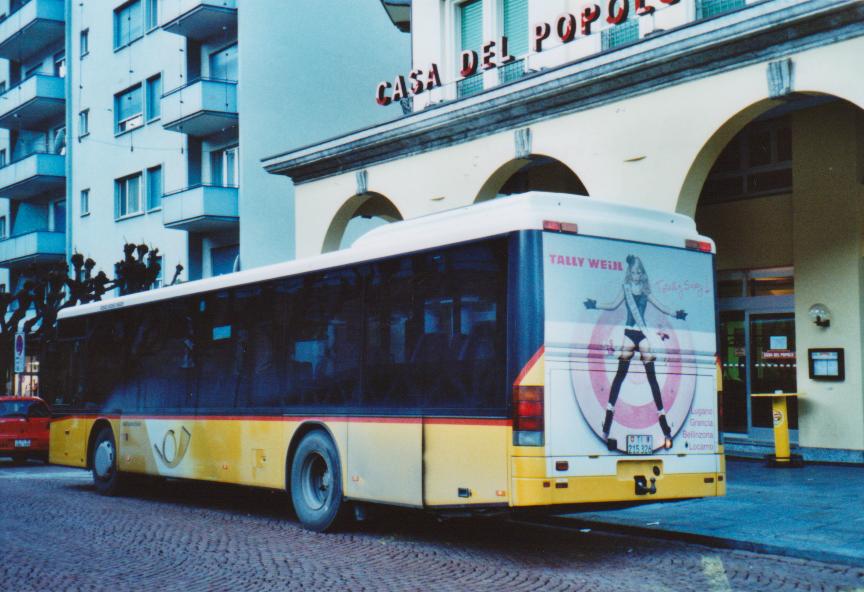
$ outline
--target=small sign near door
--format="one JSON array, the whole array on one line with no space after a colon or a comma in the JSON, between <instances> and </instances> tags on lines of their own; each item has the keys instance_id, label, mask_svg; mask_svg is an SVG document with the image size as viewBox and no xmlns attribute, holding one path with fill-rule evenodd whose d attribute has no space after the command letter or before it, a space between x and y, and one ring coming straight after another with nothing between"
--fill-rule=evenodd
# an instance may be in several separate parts
<instances>
[{"instance_id":1,"label":"small sign near door","mask_svg":"<svg viewBox=\"0 0 864 592\"><path fill-rule=\"evenodd\" d=\"M814 380L841 381L845 380L844 353L844 349L840 348L819 348L819 349L808 349L809 369L809 377Z\"/></svg>"}]
</instances>

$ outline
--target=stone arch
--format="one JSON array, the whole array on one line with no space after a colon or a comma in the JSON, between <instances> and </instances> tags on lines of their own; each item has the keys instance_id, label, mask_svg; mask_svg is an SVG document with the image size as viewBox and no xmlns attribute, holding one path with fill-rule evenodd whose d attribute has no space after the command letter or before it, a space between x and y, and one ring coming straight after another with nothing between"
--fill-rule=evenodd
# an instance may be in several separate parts
<instances>
[{"instance_id":1,"label":"stone arch","mask_svg":"<svg viewBox=\"0 0 864 592\"><path fill-rule=\"evenodd\" d=\"M321 252L332 252L347 247L362 234L382 224L403 220L403 216L393 202L379 193L371 192L352 196L341 206L334 216L327 230Z\"/></svg>"},{"instance_id":2,"label":"stone arch","mask_svg":"<svg viewBox=\"0 0 864 592\"><path fill-rule=\"evenodd\" d=\"M774 99L766 98L747 105L738 106L724 123L711 134L697 154L688 169L677 199L676 212L694 217L701 192L710 171L720 154L733 138L755 119L775 109L790 105L797 101L820 100L835 100L844 101L864 110L864 105L845 97L829 93L814 91L800 91L782 99Z\"/></svg>"},{"instance_id":3,"label":"stone arch","mask_svg":"<svg viewBox=\"0 0 864 592\"><path fill-rule=\"evenodd\" d=\"M491 174L481 187L475 198L475 203L489 200L501 196L534 190L588 195L588 191L576 173L560 160L545 155L533 154L524 158L514 159L502 165Z\"/></svg>"}]
</instances>

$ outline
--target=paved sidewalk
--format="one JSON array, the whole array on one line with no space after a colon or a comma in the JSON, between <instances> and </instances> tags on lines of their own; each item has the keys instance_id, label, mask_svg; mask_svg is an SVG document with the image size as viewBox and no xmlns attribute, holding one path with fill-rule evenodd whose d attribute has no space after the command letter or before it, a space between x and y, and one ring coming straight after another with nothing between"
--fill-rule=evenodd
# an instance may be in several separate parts
<instances>
[{"instance_id":1,"label":"paved sidewalk","mask_svg":"<svg viewBox=\"0 0 864 592\"><path fill-rule=\"evenodd\" d=\"M652 504L618 510L572 514L555 520L591 528L629 532L705 543L710 545L749 550L864 567L864 466L808 465L802 469L768 469L761 462L727 459L727 497Z\"/></svg>"}]
</instances>

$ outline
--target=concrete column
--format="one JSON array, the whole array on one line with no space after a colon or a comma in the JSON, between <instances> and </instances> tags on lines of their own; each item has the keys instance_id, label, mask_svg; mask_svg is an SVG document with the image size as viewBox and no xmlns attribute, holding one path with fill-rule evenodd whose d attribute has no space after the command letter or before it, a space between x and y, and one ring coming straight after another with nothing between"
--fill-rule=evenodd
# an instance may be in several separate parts
<instances>
[{"instance_id":1,"label":"concrete column","mask_svg":"<svg viewBox=\"0 0 864 592\"><path fill-rule=\"evenodd\" d=\"M799 442L802 447L835 448L864 452L864 394L862 390L862 285L864 281L862 265L862 214L864 195L859 153L864 147L864 112L848 103L834 103L794 114L793 153L793 254L795 270L795 310L798 359L798 390L804 394L799 413ZM812 381L808 377L807 349L818 347L845 347L846 377L844 382ZM830 328L818 328L808 317L808 309L817 302L827 305L833 314Z\"/></svg>"}]
</instances>

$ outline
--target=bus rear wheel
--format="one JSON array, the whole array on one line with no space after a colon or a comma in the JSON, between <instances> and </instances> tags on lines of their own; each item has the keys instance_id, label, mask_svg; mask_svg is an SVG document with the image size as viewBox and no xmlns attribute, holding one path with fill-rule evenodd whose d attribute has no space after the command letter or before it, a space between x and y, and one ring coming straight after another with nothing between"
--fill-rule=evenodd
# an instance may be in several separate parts
<instances>
[{"instance_id":1,"label":"bus rear wheel","mask_svg":"<svg viewBox=\"0 0 864 592\"><path fill-rule=\"evenodd\" d=\"M300 443L294 456L291 467L290 493L297 517L305 528L318 532L323 532L334 529L341 524L346 516L346 505L343 500L341 469L338 452L331 438L325 432L316 430L307 434Z\"/></svg>"},{"instance_id":2,"label":"bus rear wheel","mask_svg":"<svg viewBox=\"0 0 864 592\"><path fill-rule=\"evenodd\" d=\"M122 482L122 477L117 468L116 444L114 438L112 428L102 427L95 438L91 461L91 467L95 489L100 495L112 496L120 493Z\"/></svg>"}]
</instances>

